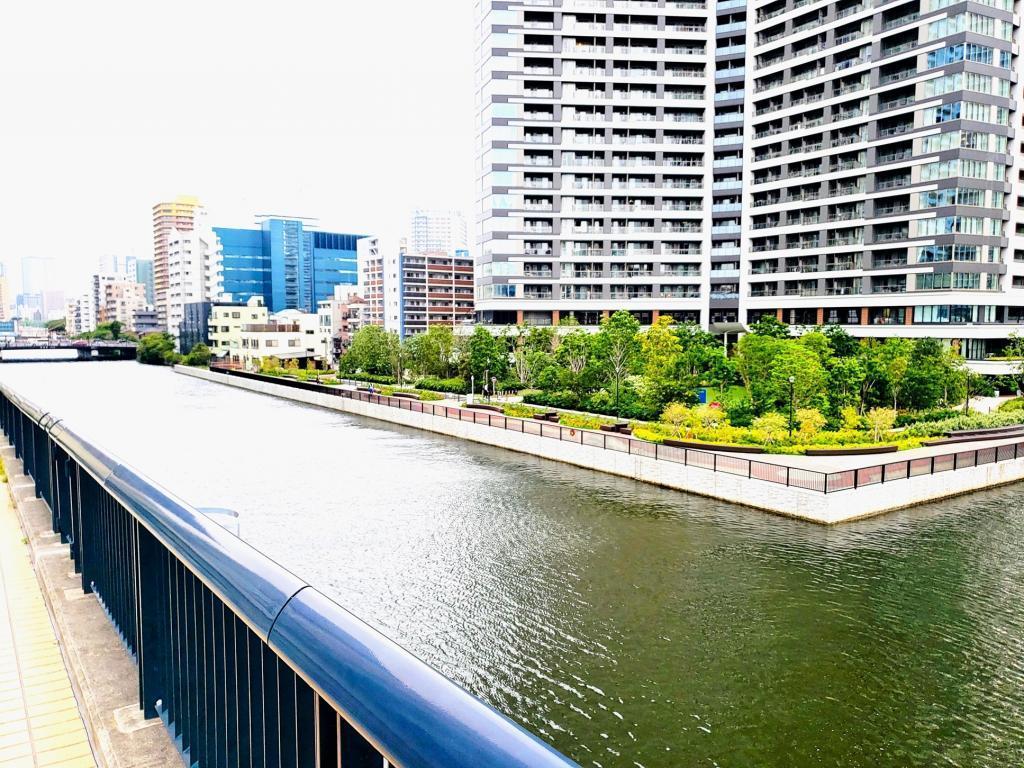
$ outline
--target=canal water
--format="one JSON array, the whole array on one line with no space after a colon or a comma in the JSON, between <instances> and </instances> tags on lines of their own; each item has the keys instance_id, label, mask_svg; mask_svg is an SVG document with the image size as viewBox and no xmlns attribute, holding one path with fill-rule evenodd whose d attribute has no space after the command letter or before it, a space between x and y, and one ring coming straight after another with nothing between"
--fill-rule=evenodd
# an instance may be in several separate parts
<instances>
[{"instance_id":1,"label":"canal water","mask_svg":"<svg viewBox=\"0 0 1024 768\"><path fill-rule=\"evenodd\" d=\"M1024 484L830 529L492 448L264 397L133 363L69 363L0 366L1 380L194 504L238 509L243 537L338 600L342 605L586 766L888 767L925 766L1014 766L1024 764Z\"/></svg>"}]
</instances>

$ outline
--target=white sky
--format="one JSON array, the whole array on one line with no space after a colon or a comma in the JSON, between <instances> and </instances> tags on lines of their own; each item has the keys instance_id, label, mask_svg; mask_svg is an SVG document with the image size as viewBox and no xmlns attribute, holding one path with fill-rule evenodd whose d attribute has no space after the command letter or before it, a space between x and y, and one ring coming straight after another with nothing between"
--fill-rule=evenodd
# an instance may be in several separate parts
<instances>
[{"instance_id":1,"label":"white sky","mask_svg":"<svg viewBox=\"0 0 1024 768\"><path fill-rule=\"evenodd\" d=\"M152 257L151 205L179 194L196 194L204 202L213 225L248 226L259 212L319 217L322 228L361 233L396 233L413 206L464 208L472 229L473 161L473 0L182 0L160 3L131 0L57 0L53 2L3 0L0 13L0 259L7 266L14 292L20 291L19 266L22 256L53 256L59 260L59 288L82 293L100 255L112 253Z\"/></svg>"}]
</instances>

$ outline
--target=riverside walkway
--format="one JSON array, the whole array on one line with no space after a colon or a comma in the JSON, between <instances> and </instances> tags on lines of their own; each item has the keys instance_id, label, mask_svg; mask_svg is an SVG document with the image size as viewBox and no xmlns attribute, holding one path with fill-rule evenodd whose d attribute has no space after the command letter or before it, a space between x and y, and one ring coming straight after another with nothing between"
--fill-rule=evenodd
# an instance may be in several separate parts
<instances>
[{"instance_id":1,"label":"riverside walkway","mask_svg":"<svg viewBox=\"0 0 1024 768\"><path fill-rule=\"evenodd\" d=\"M50 617L29 558L29 548L15 512L6 484L0 491L0 768L90 768L96 764Z\"/></svg>"}]
</instances>

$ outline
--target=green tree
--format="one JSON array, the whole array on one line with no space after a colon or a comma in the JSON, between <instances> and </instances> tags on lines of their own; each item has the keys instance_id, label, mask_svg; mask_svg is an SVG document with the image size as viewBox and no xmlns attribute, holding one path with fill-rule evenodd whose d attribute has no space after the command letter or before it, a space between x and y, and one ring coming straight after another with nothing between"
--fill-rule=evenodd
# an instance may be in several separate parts
<instances>
[{"instance_id":1,"label":"green tree","mask_svg":"<svg viewBox=\"0 0 1024 768\"><path fill-rule=\"evenodd\" d=\"M46 323L46 327L49 332L55 332L53 333L64 332L66 329L66 322L64 318L51 320Z\"/></svg>"},{"instance_id":2,"label":"green tree","mask_svg":"<svg viewBox=\"0 0 1024 768\"><path fill-rule=\"evenodd\" d=\"M641 371L646 380L645 387L651 407L661 410L665 404L677 398L682 390L677 372L680 362L682 347L679 337L674 331L672 317L662 316L640 337Z\"/></svg>"},{"instance_id":3,"label":"green tree","mask_svg":"<svg viewBox=\"0 0 1024 768\"><path fill-rule=\"evenodd\" d=\"M410 337L408 348L410 358L408 366L421 375L442 378L451 378L457 362L458 348L452 327L445 325L430 325L426 332Z\"/></svg>"},{"instance_id":4,"label":"green tree","mask_svg":"<svg viewBox=\"0 0 1024 768\"><path fill-rule=\"evenodd\" d=\"M631 313L620 310L602 321L600 329L594 338L594 348L614 388L614 404L616 415L620 415L621 392L623 383L626 377L636 365L640 346L638 335L640 326L639 322Z\"/></svg>"},{"instance_id":5,"label":"green tree","mask_svg":"<svg viewBox=\"0 0 1024 768\"><path fill-rule=\"evenodd\" d=\"M388 334L381 326L369 325L362 328L354 334L349 348L339 361L339 369L347 373L360 372L373 375L387 376L392 373L392 334Z\"/></svg>"},{"instance_id":6,"label":"green tree","mask_svg":"<svg viewBox=\"0 0 1024 768\"><path fill-rule=\"evenodd\" d=\"M858 406L860 402L861 390L866 373L858 356L833 356L827 366L827 373L829 398L832 415L839 416L845 408Z\"/></svg>"},{"instance_id":7,"label":"green tree","mask_svg":"<svg viewBox=\"0 0 1024 768\"><path fill-rule=\"evenodd\" d=\"M560 367L564 373L558 385L572 391L581 397L589 388L589 380L594 377L587 375L593 371L591 364L593 353L592 344L593 338L591 334L581 329L575 329L562 337L554 354L554 359Z\"/></svg>"},{"instance_id":8,"label":"green tree","mask_svg":"<svg viewBox=\"0 0 1024 768\"><path fill-rule=\"evenodd\" d=\"M754 335L782 339L789 338L791 334L789 326L771 315L762 315L757 321L749 325L749 332Z\"/></svg>"},{"instance_id":9,"label":"green tree","mask_svg":"<svg viewBox=\"0 0 1024 768\"><path fill-rule=\"evenodd\" d=\"M555 338L554 328L519 325L513 337L513 360L516 376L520 383L527 387L532 386L535 376L551 363L551 355Z\"/></svg>"},{"instance_id":10,"label":"green tree","mask_svg":"<svg viewBox=\"0 0 1024 768\"><path fill-rule=\"evenodd\" d=\"M1009 358L1011 363L1012 375L1016 384L1017 390L1024 391L1024 337L1015 331L1009 335L1008 342L1003 351L1003 356Z\"/></svg>"},{"instance_id":11,"label":"green tree","mask_svg":"<svg viewBox=\"0 0 1024 768\"><path fill-rule=\"evenodd\" d=\"M898 410L899 399L904 389L910 368L913 343L909 339L890 338L885 340L881 346L879 360L885 385L893 404L893 410Z\"/></svg>"},{"instance_id":12,"label":"green tree","mask_svg":"<svg viewBox=\"0 0 1024 768\"><path fill-rule=\"evenodd\" d=\"M174 337L165 332L147 334L140 342L137 349L137 359L140 363L152 365L170 365L178 361L180 356L176 354Z\"/></svg>"},{"instance_id":13,"label":"green tree","mask_svg":"<svg viewBox=\"0 0 1024 768\"><path fill-rule=\"evenodd\" d=\"M850 335L842 326L832 324L824 327L821 332L827 338L832 350L833 356L841 358L850 357L856 357L860 351L860 344L857 339Z\"/></svg>"},{"instance_id":14,"label":"green tree","mask_svg":"<svg viewBox=\"0 0 1024 768\"><path fill-rule=\"evenodd\" d=\"M490 388L491 384L487 377L493 377L500 382L507 377L509 369L508 353L505 337L498 338L483 326L477 326L469 337L463 360L463 377L468 381L474 378L478 392L486 386Z\"/></svg>"},{"instance_id":15,"label":"green tree","mask_svg":"<svg viewBox=\"0 0 1024 768\"><path fill-rule=\"evenodd\" d=\"M212 356L211 351L208 346L202 343L199 343L193 346L182 362L186 365L196 367L209 367Z\"/></svg>"}]
</instances>

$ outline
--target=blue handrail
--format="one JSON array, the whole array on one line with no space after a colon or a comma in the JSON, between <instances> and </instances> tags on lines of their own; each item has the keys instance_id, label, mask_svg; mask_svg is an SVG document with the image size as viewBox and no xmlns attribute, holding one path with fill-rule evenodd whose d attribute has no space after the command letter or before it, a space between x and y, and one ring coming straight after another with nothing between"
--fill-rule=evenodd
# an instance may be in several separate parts
<instances>
[{"instance_id":1,"label":"blue handrail","mask_svg":"<svg viewBox=\"0 0 1024 768\"><path fill-rule=\"evenodd\" d=\"M364 763L353 759L352 765L380 765L381 756L400 768L425 767L565 768L576 764L379 633L282 566L16 393L0 384L0 423L54 514L54 527L73 544L72 553L87 588L95 588L140 666L140 704L149 716L162 708L190 761L213 766L242 746L223 736L256 694L256 681L241 679L250 669L238 660L272 652L279 661L271 673L262 662L258 695L276 697L251 706L251 728L277 729L249 737L264 750L294 739L297 766L337 766L346 752L341 738L347 726L365 740ZM241 630L231 629L211 600L234 614L257 639L254 647ZM319 729L331 727L337 713L337 739ZM228 722L212 727L208 720L222 715ZM216 707L202 709L203 700L218 702ZM335 739L339 745L336 759L330 755ZM312 689L308 701L299 691ZM325 720L324 706L334 710Z\"/></svg>"}]
</instances>

